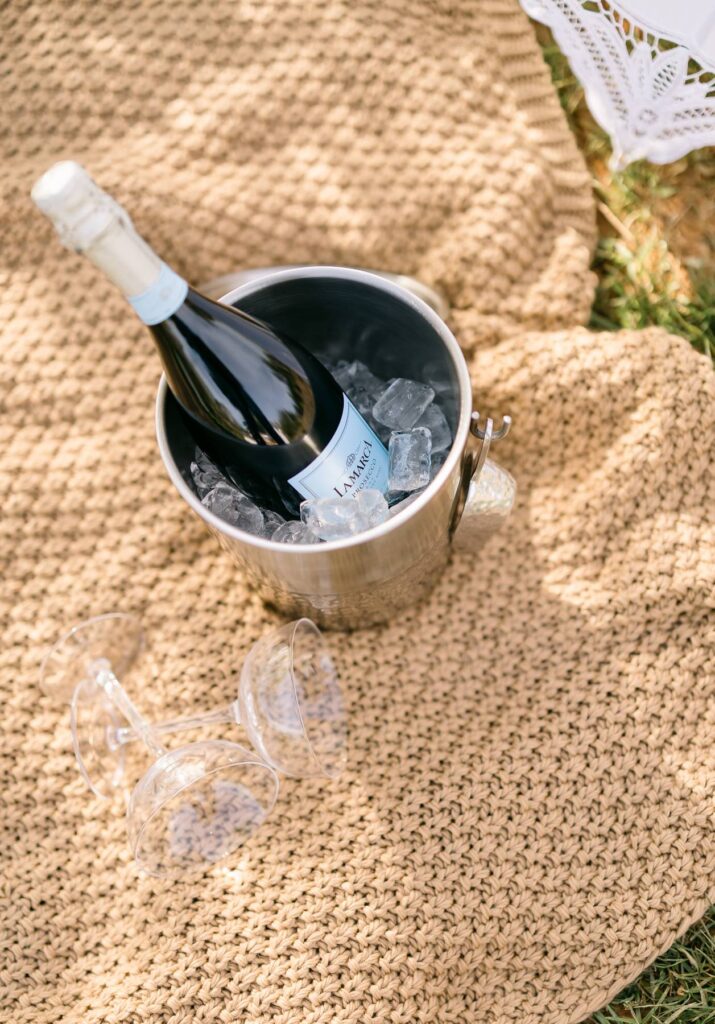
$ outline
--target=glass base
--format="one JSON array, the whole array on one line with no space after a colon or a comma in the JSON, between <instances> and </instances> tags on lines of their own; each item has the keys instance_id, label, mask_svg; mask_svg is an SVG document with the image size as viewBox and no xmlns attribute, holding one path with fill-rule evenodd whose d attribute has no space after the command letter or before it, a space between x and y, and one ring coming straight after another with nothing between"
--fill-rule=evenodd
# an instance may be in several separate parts
<instances>
[{"instance_id":1,"label":"glass base","mask_svg":"<svg viewBox=\"0 0 715 1024\"><path fill-rule=\"evenodd\" d=\"M70 717L74 752L80 772L91 791L97 796L108 799L112 797L124 778L125 747L111 741L123 720L117 710L100 685L92 680L84 680L77 685L72 699Z\"/></svg>"},{"instance_id":2,"label":"glass base","mask_svg":"<svg viewBox=\"0 0 715 1024\"><path fill-rule=\"evenodd\" d=\"M109 613L91 619L73 628L58 640L45 657L40 670L40 684L44 693L60 702L69 702L78 684L88 677L88 665L102 658L109 662L115 675L122 679L143 649L145 641L144 632L138 620L134 616L122 613Z\"/></svg>"}]
</instances>

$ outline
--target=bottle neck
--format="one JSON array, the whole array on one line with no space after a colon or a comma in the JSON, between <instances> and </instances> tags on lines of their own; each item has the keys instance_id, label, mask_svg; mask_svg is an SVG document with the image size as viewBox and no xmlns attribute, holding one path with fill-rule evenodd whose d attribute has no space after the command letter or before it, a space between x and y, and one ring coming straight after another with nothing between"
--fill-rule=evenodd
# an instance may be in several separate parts
<instances>
[{"instance_id":1,"label":"bottle neck","mask_svg":"<svg viewBox=\"0 0 715 1024\"><path fill-rule=\"evenodd\" d=\"M188 289L188 284L165 264L139 235L127 218L114 218L104 231L83 250L85 255L121 290L143 322L148 325L158 324L172 316L184 302Z\"/></svg>"}]
</instances>

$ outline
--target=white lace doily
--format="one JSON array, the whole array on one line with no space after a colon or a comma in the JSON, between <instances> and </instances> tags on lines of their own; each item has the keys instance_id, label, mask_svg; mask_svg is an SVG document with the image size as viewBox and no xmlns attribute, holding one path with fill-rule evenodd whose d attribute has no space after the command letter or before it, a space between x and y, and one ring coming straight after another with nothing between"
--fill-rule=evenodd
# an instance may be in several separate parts
<instances>
[{"instance_id":1,"label":"white lace doily","mask_svg":"<svg viewBox=\"0 0 715 1024\"><path fill-rule=\"evenodd\" d=\"M671 162L694 148L715 144L715 0L579 0L520 0L528 15L549 26L585 90L586 100L595 119L610 134L613 146L612 166L619 170L634 160L645 158L657 163Z\"/></svg>"}]
</instances>

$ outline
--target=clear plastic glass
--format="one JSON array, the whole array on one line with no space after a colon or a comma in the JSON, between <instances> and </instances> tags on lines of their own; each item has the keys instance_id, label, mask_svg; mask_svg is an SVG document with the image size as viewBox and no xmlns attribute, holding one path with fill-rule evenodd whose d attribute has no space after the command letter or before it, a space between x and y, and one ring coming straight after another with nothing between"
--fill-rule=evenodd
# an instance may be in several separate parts
<instances>
[{"instance_id":1,"label":"clear plastic glass","mask_svg":"<svg viewBox=\"0 0 715 1024\"><path fill-rule=\"evenodd\" d=\"M151 767L133 790L127 812L129 842L138 866L148 873L166 877L194 871L225 857L243 844L260 826L273 808L278 792L278 780L275 772L252 752L237 744L223 741L194 743L164 754Z\"/></svg>"},{"instance_id":2,"label":"clear plastic glass","mask_svg":"<svg viewBox=\"0 0 715 1024\"><path fill-rule=\"evenodd\" d=\"M40 684L43 691L57 701L67 702L71 700L79 676L93 660L106 659L111 665L117 678L123 678L145 647L145 635L139 620L130 614L113 612L95 617L72 628L53 645L44 657L40 671Z\"/></svg>"},{"instance_id":3,"label":"clear plastic glass","mask_svg":"<svg viewBox=\"0 0 715 1024\"><path fill-rule=\"evenodd\" d=\"M318 628L306 618L277 629L254 645L243 666L236 700L226 708L152 725L142 717L120 682L106 650L127 672L144 644L140 625L130 616L115 614L94 619L70 631L54 646L42 664L41 679L44 690L55 697L65 698L73 682L70 710L73 745L79 769L90 789L98 796L110 797L124 781L126 745L141 741L155 761L135 787L128 802L127 817L130 844L138 865L150 874L176 876L210 864L235 850L262 824L275 803L279 786L277 770L297 777L336 776L346 762L346 724L337 673ZM203 741L167 751L159 739L169 734L220 723L243 724L257 752L224 740Z\"/></svg>"},{"instance_id":4,"label":"clear plastic glass","mask_svg":"<svg viewBox=\"0 0 715 1024\"><path fill-rule=\"evenodd\" d=\"M73 747L79 771L90 789L97 797L111 798L124 779L125 761L125 748L107 743L107 729L118 728L123 720L115 706L102 687L93 679L84 679L77 684L70 705L70 718Z\"/></svg>"},{"instance_id":5,"label":"clear plastic glass","mask_svg":"<svg viewBox=\"0 0 715 1024\"><path fill-rule=\"evenodd\" d=\"M212 724L232 722L244 728L252 745L258 750L263 760L281 773L294 777L338 777L346 761L347 733L342 695L335 666L319 630L311 620L304 618L276 629L255 643L244 662L240 677L237 699L227 708L151 725L154 736L163 736ZM113 744L120 746L139 738L132 726L112 730L107 722Z\"/></svg>"},{"instance_id":6,"label":"clear plastic glass","mask_svg":"<svg viewBox=\"0 0 715 1024\"><path fill-rule=\"evenodd\" d=\"M320 632L312 621L304 618L288 624L259 640L252 648L244 663L239 684L238 705L239 717L251 741L266 761L283 774L296 777L324 776L335 779L345 765L347 736L342 696L335 667L328 653Z\"/></svg>"}]
</instances>

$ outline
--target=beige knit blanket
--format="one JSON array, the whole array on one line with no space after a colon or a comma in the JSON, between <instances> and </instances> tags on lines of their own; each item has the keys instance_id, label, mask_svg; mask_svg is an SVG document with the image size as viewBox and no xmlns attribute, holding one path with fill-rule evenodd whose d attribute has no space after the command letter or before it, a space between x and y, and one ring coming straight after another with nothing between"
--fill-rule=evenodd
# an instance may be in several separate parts
<instances>
[{"instance_id":1,"label":"beige knit blanket","mask_svg":"<svg viewBox=\"0 0 715 1024\"><path fill-rule=\"evenodd\" d=\"M592 334L583 329L594 292L589 260L595 233L589 185L528 23L514 0L162 0L124 3L17 2L2 7L2 347L2 701L0 1018L4 1022L195 1024L572 1023L605 1002L703 912L714 893L715 693L713 646L713 373L684 341L660 332ZM347 695L351 736L350 768L337 784L287 783L267 825L241 852L194 884L164 883L138 876L128 851L121 801L109 808L91 799L74 767L66 715L38 690L39 659L57 634L87 615L118 608L140 614L154 638L155 675L132 681L132 695L151 716L216 706L232 697L235 673L249 645L276 621L166 481L153 438L153 402L159 369L150 340L112 288L82 259L64 251L27 198L32 181L52 160L76 157L131 210L138 226L170 263L195 282L239 267L290 261L354 264L411 273L445 290L454 309L453 328L470 357L479 408L512 413L516 427L498 454L521 484L514 523L476 558L456 555L430 601L386 628L330 637Z\"/></svg>"}]
</instances>

